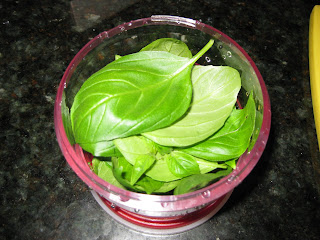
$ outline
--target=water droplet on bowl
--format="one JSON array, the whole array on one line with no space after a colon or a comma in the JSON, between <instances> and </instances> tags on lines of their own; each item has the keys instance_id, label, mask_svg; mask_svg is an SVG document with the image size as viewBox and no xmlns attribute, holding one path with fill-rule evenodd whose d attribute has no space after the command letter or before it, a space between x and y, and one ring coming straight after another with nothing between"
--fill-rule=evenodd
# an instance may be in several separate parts
<instances>
[{"instance_id":1,"label":"water droplet on bowl","mask_svg":"<svg viewBox=\"0 0 320 240\"><path fill-rule=\"evenodd\" d=\"M120 196L120 201L125 202L126 202L130 199L128 197L124 196Z\"/></svg>"},{"instance_id":2,"label":"water droplet on bowl","mask_svg":"<svg viewBox=\"0 0 320 240\"><path fill-rule=\"evenodd\" d=\"M207 63L211 62L211 60L207 55L205 58L206 62L209 62Z\"/></svg>"},{"instance_id":3,"label":"water droplet on bowl","mask_svg":"<svg viewBox=\"0 0 320 240\"><path fill-rule=\"evenodd\" d=\"M211 192L208 190L206 191L200 194L203 196L201 197L208 198L211 196Z\"/></svg>"},{"instance_id":4,"label":"water droplet on bowl","mask_svg":"<svg viewBox=\"0 0 320 240\"><path fill-rule=\"evenodd\" d=\"M164 209L165 208L170 204L167 202L162 202L161 205Z\"/></svg>"},{"instance_id":5,"label":"water droplet on bowl","mask_svg":"<svg viewBox=\"0 0 320 240\"><path fill-rule=\"evenodd\" d=\"M222 58L225 59L226 59L226 55L222 55Z\"/></svg>"},{"instance_id":6,"label":"water droplet on bowl","mask_svg":"<svg viewBox=\"0 0 320 240\"><path fill-rule=\"evenodd\" d=\"M113 202L110 206L110 207L114 209L116 206Z\"/></svg>"},{"instance_id":7,"label":"water droplet on bowl","mask_svg":"<svg viewBox=\"0 0 320 240\"><path fill-rule=\"evenodd\" d=\"M227 51L227 55L228 57L232 57L232 53L229 51Z\"/></svg>"},{"instance_id":8,"label":"water droplet on bowl","mask_svg":"<svg viewBox=\"0 0 320 240\"><path fill-rule=\"evenodd\" d=\"M137 213L141 210L139 209L134 209L134 212Z\"/></svg>"},{"instance_id":9,"label":"water droplet on bowl","mask_svg":"<svg viewBox=\"0 0 320 240\"><path fill-rule=\"evenodd\" d=\"M229 183L236 181L237 178L238 177L233 175L228 178L227 183L231 184Z\"/></svg>"}]
</instances>

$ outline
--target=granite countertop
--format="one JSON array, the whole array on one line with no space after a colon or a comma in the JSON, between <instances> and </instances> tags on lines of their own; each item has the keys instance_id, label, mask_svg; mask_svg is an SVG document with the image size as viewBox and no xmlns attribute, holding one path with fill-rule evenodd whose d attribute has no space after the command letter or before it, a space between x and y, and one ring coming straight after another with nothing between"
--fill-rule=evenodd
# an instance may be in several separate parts
<instances>
[{"instance_id":1,"label":"granite countertop","mask_svg":"<svg viewBox=\"0 0 320 240\"><path fill-rule=\"evenodd\" d=\"M62 155L55 136L53 118L54 100L59 82L70 61L81 48L98 33L128 21L158 14L174 15L197 19L222 31L239 43L254 60L263 77L269 92L272 108L272 118L271 133L263 156L253 171L234 191L230 199L218 214L197 228L174 236L167 236L160 239L221 239L320 239L320 160L314 124L310 91L308 65L308 34L309 16L316 1L293 0L289 1L184 0L172 1L131 0L121 1L73 0L13 1L5 0L0 2L0 65L0 127L1 151L0 183L1 193L0 220L0 239L154 239L131 230L112 219L95 201L89 189L70 168Z\"/></svg>"}]
</instances>

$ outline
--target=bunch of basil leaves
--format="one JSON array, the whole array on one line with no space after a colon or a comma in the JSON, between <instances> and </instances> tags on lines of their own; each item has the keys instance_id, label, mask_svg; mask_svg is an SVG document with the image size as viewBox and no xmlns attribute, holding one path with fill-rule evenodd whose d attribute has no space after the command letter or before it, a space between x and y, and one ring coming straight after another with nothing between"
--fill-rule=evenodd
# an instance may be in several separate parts
<instances>
[{"instance_id":1,"label":"bunch of basil leaves","mask_svg":"<svg viewBox=\"0 0 320 240\"><path fill-rule=\"evenodd\" d=\"M254 128L256 111L252 93L249 97L245 107L241 110L235 107L238 93L241 87L241 79L238 71L228 66L195 65L196 61L214 44L212 39L194 57L185 42L170 38L162 38L151 43L136 53L120 56L86 80L76 95L70 113L63 100L62 105L63 122L70 142L79 144L83 149L93 155L92 170L101 178L117 187L147 194L183 194L202 188L227 175L236 167L236 161L248 148Z\"/></svg>"}]
</instances>

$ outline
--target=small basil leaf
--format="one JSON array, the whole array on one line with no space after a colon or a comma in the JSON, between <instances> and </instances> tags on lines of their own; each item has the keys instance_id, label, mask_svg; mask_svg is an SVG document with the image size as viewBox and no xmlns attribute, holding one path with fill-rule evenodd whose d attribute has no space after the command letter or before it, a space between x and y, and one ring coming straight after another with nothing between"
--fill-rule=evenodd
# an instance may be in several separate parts
<instances>
[{"instance_id":1,"label":"small basil leaf","mask_svg":"<svg viewBox=\"0 0 320 240\"><path fill-rule=\"evenodd\" d=\"M99 157L117 157L122 156L120 152L116 147L112 141L100 141L102 142L98 142L95 144L85 144L87 143L81 144L81 146L84 150L93 154L94 156Z\"/></svg>"},{"instance_id":2,"label":"small basil leaf","mask_svg":"<svg viewBox=\"0 0 320 240\"><path fill-rule=\"evenodd\" d=\"M163 146L158 144L154 142L153 143L154 145L157 150L157 152L161 154L162 155L168 154L173 151L173 148L171 147Z\"/></svg>"},{"instance_id":3,"label":"small basil leaf","mask_svg":"<svg viewBox=\"0 0 320 240\"><path fill-rule=\"evenodd\" d=\"M226 169L228 170L222 170L215 173L200 174L192 175L181 180L179 184L174 190L174 195L178 195L187 193L195 191L205 187L217 181L223 177L231 173L231 168Z\"/></svg>"},{"instance_id":4,"label":"small basil leaf","mask_svg":"<svg viewBox=\"0 0 320 240\"><path fill-rule=\"evenodd\" d=\"M145 133L142 134L159 144L167 146L176 146L180 147L192 145L207 138L223 126L224 123L229 116L235 104L241 85L241 80L238 71L228 66L202 66L196 65L193 70L191 79L193 84L193 100L186 115L181 119L168 127Z\"/></svg>"},{"instance_id":5,"label":"small basil leaf","mask_svg":"<svg viewBox=\"0 0 320 240\"><path fill-rule=\"evenodd\" d=\"M210 172L216 169L226 169L227 167L227 165L223 163L214 162L205 160L204 159L196 158L200 169L200 173L202 174Z\"/></svg>"},{"instance_id":6,"label":"small basil leaf","mask_svg":"<svg viewBox=\"0 0 320 240\"><path fill-rule=\"evenodd\" d=\"M137 191L137 189L130 184L131 175L132 171L132 166L129 162L128 163L124 157L114 157L112 158L113 168L113 174L117 181L126 188L130 190Z\"/></svg>"},{"instance_id":7,"label":"small basil leaf","mask_svg":"<svg viewBox=\"0 0 320 240\"><path fill-rule=\"evenodd\" d=\"M180 177L175 176L169 169L166 161L165 158L164 160L165 156L161 156L161 154L157 154L156 156L156 160L152 166L150 168L145 174L150 177L158 181L168 182L180 179Z\"/></svg>"},{"instance_id":8,"label":"small basil leaf","mask_svg":"<svg viewBox=\"0 0 320 240\"><path fill-rule=\"evenodd\" d=\"M166 161L168 166L171 173L178 177L182 177L181 178L195 174L201 173L200 172L199 165L194 157L188 154L182 152L176 151L172 152L166 156Z\"/></svg>"},{"instance_id":9,"label":"small basil leaf","mask_svg":"<svg viewBox=\"0 0 320 240\"><path fill-rule=\"evenodd\" d=\"M236 167L237 157L236 159L228 160L230 161L225 161L225 164L233 169L237 168Z\"/></svg>"},{"instance_id":10,"label":"small basil leaf","mask_svg":"<svg viewBox=\"0 0 320 240\"><path fill-rule=\"evenodd\" d=\"M135 164L136 160L140 158L142 154L143 155L151 156L155 156L157 152L157 150L153 142L150 140L142 136L133 136L125 138L120 138L113 141L116 147L126 159L127 161L133 165Z\"/></svg>"},{"instance_id":11,"label":"small basil leaf","mask_svg":"<svg viewBox=\"0 0 320 240\"><path fill-rule=\"evenodd\" d=\"M131 164L130 163L126 161L124 157L115 158L117 157L113 158L112 157L113 169L113 173L117 181L122 185L128 189L133 191L140 192L145 192L149 194L153 193L153 192L162 187L163 183L146 176L142 176L136 183L137 184L131 184L130 181L133 168Z\"/></svg>"},{"instance_id":12,"label":"small basil leaf","mask_svg":"<svg viewBox=\"0 0 320 240\"><path fill-rule=\"evenodd\" d=\"M181 180L177 180L175 181L167 182L163 182L163 184L160 188L153 192L156 193L166 193L171 191L175 188L176 188L178 184L179 184Z\"/></svg>"},{"instance_id":13,"label":"small basil leaf","mask_svg":"<svg viewBox=\"0 0 320 240\"><path fill-rule=\"evenodd\" d=\"M145 155L141 155L135 162L133 166L130 182L131 185L135 184L142 175L151 167L155 160L155 156Z\"/></svg>"},{"instance_id":14,"label":"small basil leaf","mask_svg":"<svg viewBox=\"0 0 320 240\"><path fill-rule=\"evenodd\" d=\"M183 149L183 151L197 157L212 161L224 161L239 157L243 154L248 147L254 129L255 117L255 104L251 93L244 109L234 109L230 116L227 120L224 126L216 133L208 139L200 143L188 148Z\"/></svg>"},{"instance_id":15,"label":"small basil leaf","mask_svg":"<svg viewBox=\"0 0 320 240\"><path fill-rule=\"evenodd\" d=\"M192 58L192 54L187 45L183 42L177 39L169 38L162 38L154 41L140 50L141 51L164 51L169 52L175 55L188 58Z\"/></svg>"},{"instance_id":16,"label":"small basil leaf","mask_svg":"<svg viewBox=\"0 0 320 240\"><path fill-rule=\"evenodd\" d=\"M66 134L70 144L73 145L75 142L72 130L71 122L70 117L69 109L66 104L66 99L65 92L63 92L61 106L61 110L62 120L65 131Z\"/></svg>"},{"instance_id":17,"label":"small basil leaf","mask_svg":"<svg viewBox=\"0 0 320 240\"><path fill-rule=\"evenodd\" d=\"M113 175L112 164L106 161L101 161L96 158L93 158L92 163L93 169L96 174L102 179L115 186L120 188L125 189L117 180Z\"/></svg>"},{"instance_id":18,"label":"small basil leaf","mask_svg":"<svg viewBox=\"0 0 320 240\"><path fill-rule=\"evenodd\" d=\"M100 160L96 158L93 158L92 161L92 169L97 176L99 172L99 170L98 172L100 161Z\"/></svg>"},{"instance_id":19,"label":"small basil leaf","mask_svg":"<svg viewBox=\"0 0 320 240\"><path fill-rule=\"evenodd\" d=\"M153 193L162 187L164 184L163 182L154 180L152 178L145 176L144 176L136 183L135 187L139 189L139 190L148 193L146 194L151 194Z\"/></svg>"},{"instance_id":20,"label":"small basil leaf","mask_svg":"<svg viewBox=\"0 0 320 240\"><path fill-rule=\"evenodd\" d=\"M152 141L142 136L131 136L131 137L116 139L114 142L116 146L128 162L132 164L133 166L130 183L131 185L135 184L142 175L151 167L155 160L155 156L157 152L155 145Z\"/></svg>"},{"instance_id":21,"label":"small basil leaf","mask_svg":"<svg viewBox=\"0 0 320 240\"><path fill-rule=\"evenodd\" d=\"M80 146L83 144L90 144L94 145L101 142L134 135L164 127L170 125L185 113L189 106L192 93L192 88L190 78L191 69L193 65L212 45L214 41L210 40L206 46L191 59L180 57L167 52L159 51L146 51L124 56L119 59L112 62L89 78L83 85L75 97L71 110L71 119L74 136L76 141Z\"/></svg>"},{"instance_id":22,"label":"small basil leaf","mask_svg":"<svg viewBox=\"0 0 320 240\"><path fill-rule=\"evenodd\" d=\"M150 177L156 180L165 182L169 182L181 179L181 177L179 177L173 174L170 170L167 163L166 158L167 158L169 154L162 155L158 152L156 155L156 160L154 163L145 174ZM199 166L200 173L206 173L211 171L217 168L225 168L225 165L216 163L209 162L195 157L196 158L194 158Z\"/></svg>"}]
</instances>

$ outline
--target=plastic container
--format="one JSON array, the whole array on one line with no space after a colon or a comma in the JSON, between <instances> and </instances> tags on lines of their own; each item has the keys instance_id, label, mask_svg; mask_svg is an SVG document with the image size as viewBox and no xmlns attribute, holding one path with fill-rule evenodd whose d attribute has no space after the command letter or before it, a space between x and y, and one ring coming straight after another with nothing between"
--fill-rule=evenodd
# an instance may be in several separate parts
<instances>
[{"instance_id":1,"label":"plastic container","mask_svg":"<svg viewBox=\"0 0 320 240\"><path fill-rule=\"evenodd\" d=\"M61 150L67 161L76 174L91 188L94 196L99 203L112 217L128 226L147 233L171 234L187 230L199 225L215 214L226 202L234 188L242 182L244 178L248 175L257 163L264 150L269 134L271 117L270 102L264 82L255 64L245 51L232 39L218 30L199 21L173 16L157 15L123 24L110 30L101 33L84 46L73 59L65 72L59 86L55 102L54 117L56 134ZM176 38L185 42L193 53L198 52L212 37L215 41L213 47L197 62L203 65L209 64L214 65L228 65L239 70L243 84L238 97L239 104L245 103L249 93L253 91L257 108L256 126L253 138L255 143L250 151L243 154L238 161L236 169L229 175L217 182L200 190L191 193L180 195L170 195L162 196L137 193L120 189L106 182L93 173L88 165L90 161L90 155L82 151L81 147L69 143L63 124L61 108L62 98L66 95L66 104L70 108L74 97L84 81L92 74L113 60L115 55L124 55L136 52L151 42L162 37Z\"/></svg>"}]
</instances>

